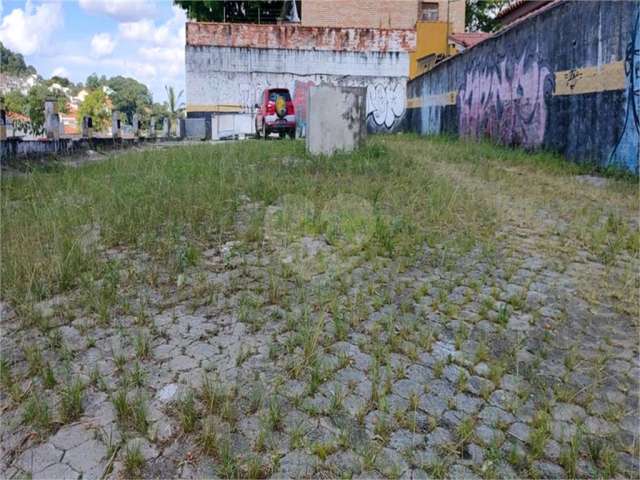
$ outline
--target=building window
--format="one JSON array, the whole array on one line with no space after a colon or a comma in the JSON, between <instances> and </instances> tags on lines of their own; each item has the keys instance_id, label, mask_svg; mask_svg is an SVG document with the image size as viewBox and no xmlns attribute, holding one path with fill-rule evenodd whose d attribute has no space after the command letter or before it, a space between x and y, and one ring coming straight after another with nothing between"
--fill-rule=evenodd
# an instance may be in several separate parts
<instances>
[{"instance_id":1,"label":"building window","mask_svg":"<svg viewBox=\"0 0 640 480\"><path fill-rule=\"evenodd\" d=\"M420 7L420 19L423 21L439 21L439 6L437 2L421 2Z\"/></svg>"}]
</instances>

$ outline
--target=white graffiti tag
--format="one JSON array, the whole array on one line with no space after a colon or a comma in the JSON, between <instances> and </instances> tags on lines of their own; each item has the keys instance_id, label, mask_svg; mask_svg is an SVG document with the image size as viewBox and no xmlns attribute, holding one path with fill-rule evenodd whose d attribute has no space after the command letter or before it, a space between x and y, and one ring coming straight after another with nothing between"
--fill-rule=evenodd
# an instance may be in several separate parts
<instances>
[{"instance_id":1,"label":"white graffiti tag","mask_svg":"<svg viewBox=\"0 0 640 480\"><path fill-rule=\"evenodd\" d=\"M385 86L381 84L367 87L367 111L368 115L372 116L374 121L377 125L389 128L393 127L398 118L401 117L405 109L405 89L401 84L397 84Z\"/></svg>"}]
</instances>

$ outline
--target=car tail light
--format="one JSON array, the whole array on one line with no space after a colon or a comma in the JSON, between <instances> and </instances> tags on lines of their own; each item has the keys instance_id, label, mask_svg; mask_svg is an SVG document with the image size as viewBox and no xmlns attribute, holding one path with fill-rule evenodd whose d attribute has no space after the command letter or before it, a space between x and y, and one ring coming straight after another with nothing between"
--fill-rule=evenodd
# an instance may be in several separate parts
<instances>
[{"instance_id":1,"label":"car tail light","mask_svg":"<svg viewBox=\"0 0 640 480\"><path fill-rule=\"evenodd\" d=\"M293 115L295 112L293 102L289 101L287 103L287 115Z\"/></svg>"},{"instance_id":2,"label":"car tail light","mask_svg":"<svg viewBox=\"0 0 640 480\"><path fill-rule=\"evenodd\" d=\"M275 103L271 101L270 100L267 104L267 106L266 110L267 114L275 114Z\"/></svg>"}]
</instances>

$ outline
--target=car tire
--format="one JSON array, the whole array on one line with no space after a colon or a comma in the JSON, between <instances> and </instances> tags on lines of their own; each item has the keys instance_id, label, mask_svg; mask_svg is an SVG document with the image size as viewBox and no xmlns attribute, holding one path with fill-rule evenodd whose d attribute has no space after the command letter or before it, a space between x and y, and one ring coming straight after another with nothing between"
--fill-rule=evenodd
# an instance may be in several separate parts
<instances>
[{"instance_id":1,"label":"car tire","mask_svg":"<svg viewBox=\"0 0 640 480\"><path fill-rule=\"evenodd\" d=\"M265 124L263 123L262 131L264 140L267 140L269 136L269 132Z\"/></svg>"},{"instance_id":2,"label":"car tire","mask_svg":"<svg viewBox=\"0 0 640 480\"><path fill-rule=\"evenodd\" d=\"M294 129L292 129L288 132L290 139L292 139L292 140L296 138L296 130Z\"/></svg>"}]
</instances>

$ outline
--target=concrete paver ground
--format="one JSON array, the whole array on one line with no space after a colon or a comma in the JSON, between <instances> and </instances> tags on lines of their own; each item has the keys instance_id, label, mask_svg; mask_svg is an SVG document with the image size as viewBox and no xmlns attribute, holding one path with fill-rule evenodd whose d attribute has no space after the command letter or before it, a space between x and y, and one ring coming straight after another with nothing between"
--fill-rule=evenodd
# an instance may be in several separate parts
<instances>
[{"instance_id":1,"label":"concrete paver ground","mask_svg":"<svg viewBox=\"0 0 640 480\"><path fill-rule=\"evenodd\" d=\"M47 320L48 329L18 327L16 311L3 304L1 349L24 393L18 402L3 388L0 432L3 478L89 478L340 477L372 478L637 477L639 469L638 381L639 377L637 299L621 295L637 282L638 259L623 252L606 261L587 250L566 245L564 231L576 206L532 209L525 199L497 197L497 202L510 207L490 249L478 246L455 256L439 245L428 246L413 260L343 256L322 237L302 237L287 245L273 241L254 251L234 241L206 249L200 262L175 281L164 271L152 268L145 257L120 247L104 253L137 266L119 275L136 279L118 292L120 306L109 313L109 322L102 321L99 312L87 313L75 293L39 305L40 315ZM68 423L60 414L67 399L58 386L70 384L73 377L82 381L81 414ZM40 430L23 419L37 417L43 402L52 418L47 428ZM58 387L45 386L48 367ZM47 394L32 399L37 384Z\"/></svg>"}]
</instances>

